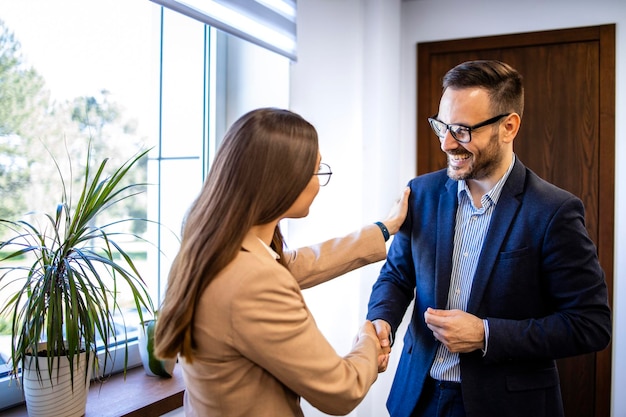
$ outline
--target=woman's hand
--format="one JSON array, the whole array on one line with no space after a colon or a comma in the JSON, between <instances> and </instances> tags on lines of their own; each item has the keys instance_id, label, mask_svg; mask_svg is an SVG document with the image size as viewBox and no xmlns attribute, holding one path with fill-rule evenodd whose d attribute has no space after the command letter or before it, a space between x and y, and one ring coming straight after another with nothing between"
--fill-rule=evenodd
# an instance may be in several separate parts
<instances>
[{"instance_id":1,"label":"woman's hand","mask_svg":"<svg viewBox=\"0 0 626 417\"><path fill-rule=\"evenodd\" d=\"M408 200L410 193L410 188L406 187L403 191L401 196L394 204L391 209L387 218L382 222L387 228L391 236L392 235L398 232L405 219L407 215L408 207Z\"/></svg>"},{"instance_id":2,"label":"woman's hand","mask_svg":"<svg viewBox=\"0 0 626 417\"><path fill-rule=\"evenodd\" d=\"M377 335L375 327L371 321L366 321L362 326L359 331L355 339L355 345L360 340L366 337L368 337L376 341L378 354L377 361L378 371L379 373L383 372L387 369L389 358L389 349L386 351L381 347L379 339Z\"/></svg>"}]
</instances>

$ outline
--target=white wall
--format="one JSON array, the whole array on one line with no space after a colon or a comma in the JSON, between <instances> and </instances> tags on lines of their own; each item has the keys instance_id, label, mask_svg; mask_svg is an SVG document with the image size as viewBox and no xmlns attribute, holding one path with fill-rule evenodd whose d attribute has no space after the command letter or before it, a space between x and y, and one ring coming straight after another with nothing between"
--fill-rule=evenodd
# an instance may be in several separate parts
<instances>
[{"instance_id":1,"label":"white wall","mask_svg":"<svg viewBox=\"0 0 626 417\"><path fill-rule=\"evenodd\" d=\"M412 137L401 138L400 129L400 0L371 1L351 0L298 0L298 62L291 65L291 108L313 123L319 132L322 159L330 165L334 173L329 185L321 190L307 218L289 222L288 242L293 246L316 241L352 231L367 223L383 219L413 173L413 158L400 157L404 144L412 141ZM305 296L317 322L340 354L348 352L358 328L364 320L369 293L381 264L367 267L319 287L305 291ZM384 405L392 373L382 375L390 380L371 392L358 410L375 410L370 414L359 411L349 415L383 416L386 412ZM324 415L305 404L305 414L309 416Z\"/></svg>"},{"instance_id":2,"label":"white wall","mask_svg":"<svg viewBox=\"0 0 626 417\"><path fill-rule=\"evenodd\" d=\"M332 167L335 173L329 186L321 191L308 218L289 223L289 229L296 239L289 240L294 245L311 242L355 229L361 225L383 217L402 187L415 174L416 154L416 44L420 42L616 23L616 121L624 120L626 113L626 32L621 28L626 22L626 3L622 0L477 0L470 2L463 0L298 0L298 60L291 68L291 108L300 113L318 128L323 157ZM376 264L304 293L319 325L340 353L345 353L365 315L369 291L381 265ZM618 394L617 388L626 386L626 259L626 218L620 215L626 207L626 168L616 160L615 252L612 416L626 416L626 397ZM397 343L389 370L381 375L363 403L350 416L381 417L387 415L384 405L400 350ZM616 155L626 155L626 132L616 128ZM309 407L305 407L306 416L324 415Z\"/></svg>"}]
</instances>

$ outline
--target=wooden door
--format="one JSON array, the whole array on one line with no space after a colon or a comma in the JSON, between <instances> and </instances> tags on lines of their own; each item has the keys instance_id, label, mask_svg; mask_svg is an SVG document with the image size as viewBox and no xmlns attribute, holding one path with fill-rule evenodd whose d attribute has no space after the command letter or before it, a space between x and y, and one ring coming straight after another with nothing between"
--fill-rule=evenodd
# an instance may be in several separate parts
<instances>
[{"instance_id":1,"label":"wooden door","mask_svg":"<svg viewBox=\"0 0 626 417\"><path fill-rule=\"evenodd\" d=\"M611 303L613 294L614 184L615 73L615 25L600 26L426 43L418 43L417 173L421 174L445 167L446 161L438 140L428 125L427 118L438 112L442 76L452 67L464 61L476 59L496 59L509 63L523 75L525 89L525 109L520 131L514 143L514 151L526 165L543 178L575 194L583 200L586 210L586 225L591 237L597 245L600 261L605 272ZM611 367L611 346L601 352L579 356L558 361L566 417L610 417Z\"/></svg>"}]
</instances>

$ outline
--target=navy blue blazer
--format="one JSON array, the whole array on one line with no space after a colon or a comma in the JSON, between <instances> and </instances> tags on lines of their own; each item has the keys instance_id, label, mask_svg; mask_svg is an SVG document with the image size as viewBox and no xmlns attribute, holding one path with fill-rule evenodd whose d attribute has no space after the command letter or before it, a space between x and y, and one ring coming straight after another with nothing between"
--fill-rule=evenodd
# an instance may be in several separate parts
<instances>
[{"instance_id":1,"label":"navy blue blazer","mask_svg":"<svg viewBox=\"0 0 626 417\"><path fill-rule=\"evenodd\" d=\"M517 160L504 187L492 217L475 275L467 308L469 313L488 320L490 332L486 356L480 350L460 355L463 399L468 417L556 417L564 415L555 359L601 350L608 345L611 335L611 317L604 274L597 257L597 251L585 228L583 203L577 197L543 180ZM368 308L368 320L383 319L391 325L393 338L411 301L415 301L411 319L404 340L402 354L387 403L391 417L408 417L414 409L436 353L437 343L424 321L423 314L427 307L446 308L452 265L453 242L457 204L457 182L449 179L444 169L415 178L410 182L411 194L407 219L391 244L386 261L373 288Z\"/></svg>"}]
</instances>

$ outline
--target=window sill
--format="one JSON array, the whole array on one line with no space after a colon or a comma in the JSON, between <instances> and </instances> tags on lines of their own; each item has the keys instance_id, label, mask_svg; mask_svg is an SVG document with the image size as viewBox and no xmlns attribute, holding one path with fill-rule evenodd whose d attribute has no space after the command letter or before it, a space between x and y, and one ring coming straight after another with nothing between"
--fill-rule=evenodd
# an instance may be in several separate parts
<instances>
[{"instance_id":1,"label":"window sill","mask_svg":"<svg viewBox=\"0 0 626 417\"><path fill-rule=\"evenodd\" d=\"M141 366L128 370L125 381L123 374L114 375L102 384L92 383L88 397L85 417L130 417L159 416L181 407L183 403L184 383L180 366L177 364L174 370L172 378L151 377L145 374L144 370ZM27 413L25 404L2 411L3 417L26 417Z\"/></svg>"}]
</instances>

